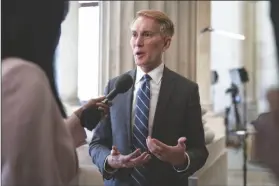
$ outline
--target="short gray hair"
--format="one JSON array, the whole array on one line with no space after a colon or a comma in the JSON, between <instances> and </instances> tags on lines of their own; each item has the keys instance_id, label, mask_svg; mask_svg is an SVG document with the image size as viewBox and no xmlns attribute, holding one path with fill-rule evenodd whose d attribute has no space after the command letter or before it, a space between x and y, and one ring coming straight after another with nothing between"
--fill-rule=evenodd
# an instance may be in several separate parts
<instances>
[{"instance_id":1,"label":"short gray hair","mask_svg":"<svg viewBox=\"0 0 279 186\"><path fill-rule=\"evenodd\" d=\"M136 16L133 21L132 24L134 23L136 19L142 16L147 17L153 19L159 23L160 25L160 29L161 33L162 33L168 36L172 37L174 34L174 25L170 18L164 13L160 11L156 10L141 10L136 13Z\"/></svg>"}]
</instances>

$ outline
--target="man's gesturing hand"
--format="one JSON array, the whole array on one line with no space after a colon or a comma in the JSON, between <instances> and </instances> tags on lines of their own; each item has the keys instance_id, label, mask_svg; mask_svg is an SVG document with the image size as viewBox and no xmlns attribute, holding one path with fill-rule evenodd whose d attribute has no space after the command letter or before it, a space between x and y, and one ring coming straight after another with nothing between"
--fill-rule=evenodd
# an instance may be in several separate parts
<instances>
[{"instance_id":1,"label":"man's gesturing hand","mask_svg":"<svg viewBox=\"0 0 279 186\"><path fill-rule=\"evenodd\" d=\"M185 137L182 137L178 139L178 144L175 146L169 146L163 143L156 139L152 139L151 137L148 137L146 141L147 141L147 144L149 151L153 154L159 159L165 162L167 162L173 165L174 166L178 166L183 165L186 161L187 163L187 158L185 153L186 147L185 143L186 139Z\"/></svg>"},{"instance_id":2,"label":"man's gesturing hand","mask_svg":"<svg viewBox=\"0 0 279 186\"><path fill-rule=\"evenodd\" d=\"M115 146L113 146L110 154L107 159L107 162L110 167L114 169L123 168L130 168L135 167L141 165L145 163L150 159L150 155L147 152L141 153L139 149L136 150L132 153L127 155L123 155L119 152Z\"/></svg>"}]
</instances>

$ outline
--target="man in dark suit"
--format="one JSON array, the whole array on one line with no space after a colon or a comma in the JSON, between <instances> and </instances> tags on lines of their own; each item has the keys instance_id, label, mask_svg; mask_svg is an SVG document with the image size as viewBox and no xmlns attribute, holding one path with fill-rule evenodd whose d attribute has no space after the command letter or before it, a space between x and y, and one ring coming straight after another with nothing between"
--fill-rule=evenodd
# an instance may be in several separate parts
<instances>
[{"instance_id":1,"label":"man in dark suit","mask_svg":"<svg viewBox=\"0 0 279 186\"><path fill-rule=\"evenodd\" d=\"M174 31L174 26L171 20L163 13L159 11L147 10L139 11L131 27L132 33L131 44L137 69L127 72L134 78L134 84L132 88L125 93L119 95L113 100L109 116L98 124L90 144L90 153L93 163L97 165L105 180L105 186L188 186L188 177L202 167L205 163L208 156L208 152L205 145L204 132L202 123L199 93L197 84L181 76L165 67L162 60L162 54L169 48ZM112 90L116 81L116 78L109 81L104 94L106 94Z\"/></svg>"}]
</instances>

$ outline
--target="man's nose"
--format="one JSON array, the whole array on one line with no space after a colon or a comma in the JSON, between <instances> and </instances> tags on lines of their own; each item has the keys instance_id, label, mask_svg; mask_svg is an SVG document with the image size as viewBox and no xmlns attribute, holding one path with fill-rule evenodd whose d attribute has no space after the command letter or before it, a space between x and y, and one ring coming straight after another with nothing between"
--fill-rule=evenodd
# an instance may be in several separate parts
<instances>
[{"instance_id":1,"label":"man's nose","mask_svg":"<svg viewBox=\"0 0 279 186\"><path fill-rule=\"evenodd\" d=\"M136 38L135 43L136 46L143 46L144 45L144 41L142 37L140 36Z\"/></svg>"}]
</instances>

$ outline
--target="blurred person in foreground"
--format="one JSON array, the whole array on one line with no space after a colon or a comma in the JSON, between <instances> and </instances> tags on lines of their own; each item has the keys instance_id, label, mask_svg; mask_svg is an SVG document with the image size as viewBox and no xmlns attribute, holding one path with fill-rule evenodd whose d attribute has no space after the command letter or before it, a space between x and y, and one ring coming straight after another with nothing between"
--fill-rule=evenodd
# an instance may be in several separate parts
<instances>
[{"instance_id":1,"label":"blurred person in foreground","mask_svg":"<svg viewBox=\"0 0 279 186\"><path fill-rule=\"evenodd\" d=\"M270 112L260 114L259 116L253 123L257 132L255 138L255 145L256 155L259 159L261 163L270 168L276 177L277 181L279 181L279 92L278 88L276 89L271 89L267 94L267 99L269 103L270 108ZM274 0L270 0L270 15L273 26L273 29L276 41L277 53L277 61L279 56L279 16L277 15L279 6L279 2ZM277 64L279 68L279 60Z\"/></svg>"},{"instance_id":2,"label":"blurred person in foreground","mask_svg":"<svg viewBox=\"0 0 279 186\"><path fill-rule=\"evenodd\" d=\"M60 27L61 23L65 17L65 4L63 0L3 0L1 37L2 41L1 51L2 79L2 110L1 177L2 185L7 186L33 185L36 186L53 186L76 185L79 168L76 147L85 144L86 134L83 127L80 123L79 119L83 110L88 108L100 106L106 111L108 110L107 106L100 103L104 97L92 100L72 114L69 118L67 118L56 89L54 74L54 53L60 37Z\"/></svg>"}]
</instances>

